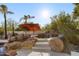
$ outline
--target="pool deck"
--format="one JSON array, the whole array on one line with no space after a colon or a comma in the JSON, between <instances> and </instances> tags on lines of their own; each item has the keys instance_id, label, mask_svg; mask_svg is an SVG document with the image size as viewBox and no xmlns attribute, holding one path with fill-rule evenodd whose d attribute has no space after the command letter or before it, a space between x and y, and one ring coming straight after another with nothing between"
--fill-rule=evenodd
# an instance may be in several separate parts
<instances>
[{"instance_id":1,"label":"pool deck","mask_svg":"<svg viewBox=\"0 0 79 59\"><path fill-rule=\"evenodd\" d=\"M4 40L0 39L0 43L7 43L9 41L6 39Z\"/></svg>"}]
</instances>

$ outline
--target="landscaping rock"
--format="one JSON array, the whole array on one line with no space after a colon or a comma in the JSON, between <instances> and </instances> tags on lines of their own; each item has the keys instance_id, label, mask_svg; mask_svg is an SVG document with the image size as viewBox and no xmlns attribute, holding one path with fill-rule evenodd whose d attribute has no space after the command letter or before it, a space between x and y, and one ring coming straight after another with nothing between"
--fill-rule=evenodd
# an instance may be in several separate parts
<instances>
[{"instance_id":1,"label":"landscaping rock","mask_svg":"<svg viewBox=\"0 0 79 59\"><path fill-rule=\"evenodd\" d=\"M44 38L45 36L45 34L44 33L40 33L40 35L39 33L37 37L40 38Z\"/></svg>"},{"instance_id":2,"label":"landscaping rock","mask_svg":"<svg viewBox=\"0 0 79 59\"><path fill-rule=\"evenodd\" d=\"M12 43L7 43L3 46L6 47L7 50L14 50L22 48L21 47L21 42L10 42Z\"/></svg>"},{"instance_id":3,"label":"landscaping rock","mask_svg":"<svg viewBox=\"0 0 79 59\"><path fill-rule=\"evenodd\" d=\"M37 43L37 38L35 37L31 37L26 40L31 40L35 46L36 41Z\"/></svg>"},{"instance_id":4,"label":"landscaping rock","mask_svg":"<svg viewBox=\"0 0 79 59\"><path fill-rule=\"evenodd\" d=\"M16 41L24 41L24 34L18 34L16 37Z\"/></svg>"},{"instance_id":5,"label":"landscaping rock","mask_svg":"<svg viewBox=\"0 0 79 59\"><path fill-rule=\"evenodd\" d=\"M28 40L25 41L20 45L24 48L32 49L33 43L32 41Z\"/></svg>"},{"instance_id":6,"label":"landscaping rock","mask_svg":"<svg viewBox=\"0 0 79 59\"><path fill-rule=\"evenodd\" d=\"M29 34L24 34L24 39L26 40L31 36Z\"/></svg>"},{"instance_id":7,"label":"landscaping rock","mask_svg":"<svg viewBox=\"0 0 79 59\"><path fill-rule=\"evenodd\" d=\"M17 55L16 50L10 50L6 52L6 55L9 56L13 56Z\"/></svg>"},{"instance_id":8,"label":"landscaping rock","mask_svg":"<svg viewBox=\"0 0 79 59\"><path fill-rule=\"evenodd\" d=\"M62 52L64 49L64 44L62 40L56 37L52 38L49 40L49 45L53 51Z\"/></svg>"},{"instance_id":9,"label":"landscaping rock","mask_svg":"<svg viewBox=\"0 0 79 59\"><path fill-rule=\"evenodd\" d=\"M14 36L9 38L9 42L13 42L16 41L16 37Z\"/></svg>"},{"instance_id":10,"label":"landscaping rock","mask_svg":"<svg viewBox=\"0 0 79 59\"><path fill-rule=\"evenodd\" d=\"M35 37L30 37L32 38L29 38L21 44L23 45L21 46L28 48L32 48L35 44L37 40Z\"/></svg>"}]
</instances>

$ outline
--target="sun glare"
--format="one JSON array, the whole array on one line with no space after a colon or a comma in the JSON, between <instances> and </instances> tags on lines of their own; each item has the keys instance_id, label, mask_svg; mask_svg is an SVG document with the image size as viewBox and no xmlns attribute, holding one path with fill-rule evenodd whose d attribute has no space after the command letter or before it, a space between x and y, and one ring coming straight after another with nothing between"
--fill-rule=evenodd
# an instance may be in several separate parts
<instances>
[{"instance_id":1,"label":"sun glare","mask_svg":"<svg viewBox=\"0 0 79 59\"><path fill-rule=\"evenodd\" d=\"M42 13L42 17L45 18L49 18L50 15L48 10L43 10Z\"/></svg>"}]
</instances>

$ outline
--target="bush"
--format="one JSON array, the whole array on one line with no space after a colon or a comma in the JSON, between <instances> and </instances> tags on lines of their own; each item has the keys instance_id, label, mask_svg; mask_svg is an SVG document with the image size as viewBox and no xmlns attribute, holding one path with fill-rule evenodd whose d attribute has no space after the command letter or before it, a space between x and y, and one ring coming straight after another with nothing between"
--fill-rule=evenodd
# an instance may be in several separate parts
<instances>
[{"instance_id":1,"label":"bush","mask_svg":"<svg viewBox=\"0 0 79 59\"><path fill-rule=\"evenodd\" d=\"M0 35L3 35L4 32L3 29L0 28Z\"/></svg>"},{"instance_id":2,"label":"bush","mask_svg":"<svg viewBox=\"0 0 79 59\"><path fill-rule=\"evenodd\" d=\"M72 40L71 38L70 43L75 44L73 45L78 45L79 47L79 35L76 35Z\"/></svg>"}]
</instances>

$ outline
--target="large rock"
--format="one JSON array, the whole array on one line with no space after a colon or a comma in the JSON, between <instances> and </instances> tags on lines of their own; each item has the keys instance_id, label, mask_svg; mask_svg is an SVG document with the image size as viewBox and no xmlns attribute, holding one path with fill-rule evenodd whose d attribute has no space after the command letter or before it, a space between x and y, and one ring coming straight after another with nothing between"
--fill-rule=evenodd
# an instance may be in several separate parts
<instances>
[{"instance_id":1,"label":"large rock","mask_svg":"<svg viewBox=\"0 0 79 59\"><path fill-rule=\"evenodd\" d=\"M6 52L6 55L9 56L13 56L17 55L16 50L10 50Z\"/></svg>"},{"instance_id":2,"label":"large rock","mask_svg":"<svg viewBox=\"0 0 79 59\"><path fill-rule=\"evenodd\" d=\"M31 36L29 34L24 34L24 39L26 40Z\"/></svg>"},{"instance_id":3,"label":"large rock","mask_svg":"<svg viewBox=\"0 0 79 59\"><path fill-rule=\"evenodd\" d=\"M16 41L24 41L24 34L18 34L16 37Z\"/></svg>"},{"instance_id":4,"label":"large rock","mask_svg":"<svg viewBox=\"0 0 79 59\"><path fill-rule=\"evenodd\" d=\"M9 42L13 42L16 41L16 37L14 36L9 38Z\"/></svg>"},{"instance_id":5,"label":"large rock","mask_svg":"<svg viewBox=\"0 0 79 59\"><path fill-rule=\"evenodd\" d=\"M37 40L37 38L33 37L29 38L21 44L23 45L21 46L28 48L32 48L35 44Z\"/></svg>"},{"instance_id":6,"label":"large rock","mask_svg":"<svg viewBox=\"0 0 79 59\"><path fill-rule=\"evenodd\" d=\"M16 42L7 43L3 46L6 47L7 50L14 50L22 48L21 47L21 42L18 42L14 41Z\"/></svg>"},{"instance_id":7,"label":"large rock","mask_svg":"<svg viewBox=\"0 0 79 59\"><path fill-rule=\"evenodd\" d=\"M24 48L32 49L33 43L32 41L28 40L25 41L20 45Z\"/></svg>"},{"instance_id":8,"label":"large rock","mask_svg":"<svg viewBox=\"0 0 79 59\"><path fill-rule=\"evenodd\" d=\"M37 37L40 38L44 38L45 36L45 34L44 33L40 33L40 35L39 33Z\"/></svg>"},{"instance_id":9,"label":"large rock","mask_svg":"<svg viewBox=\"0 0 79 59\"><path fill-rule=\"evenodd\" d=\"M62 52L64 49L64 44L62 40L56 37L52 38L50 38L49 43L49 45L53 51Z\"/></svg>"}]
</instances>

